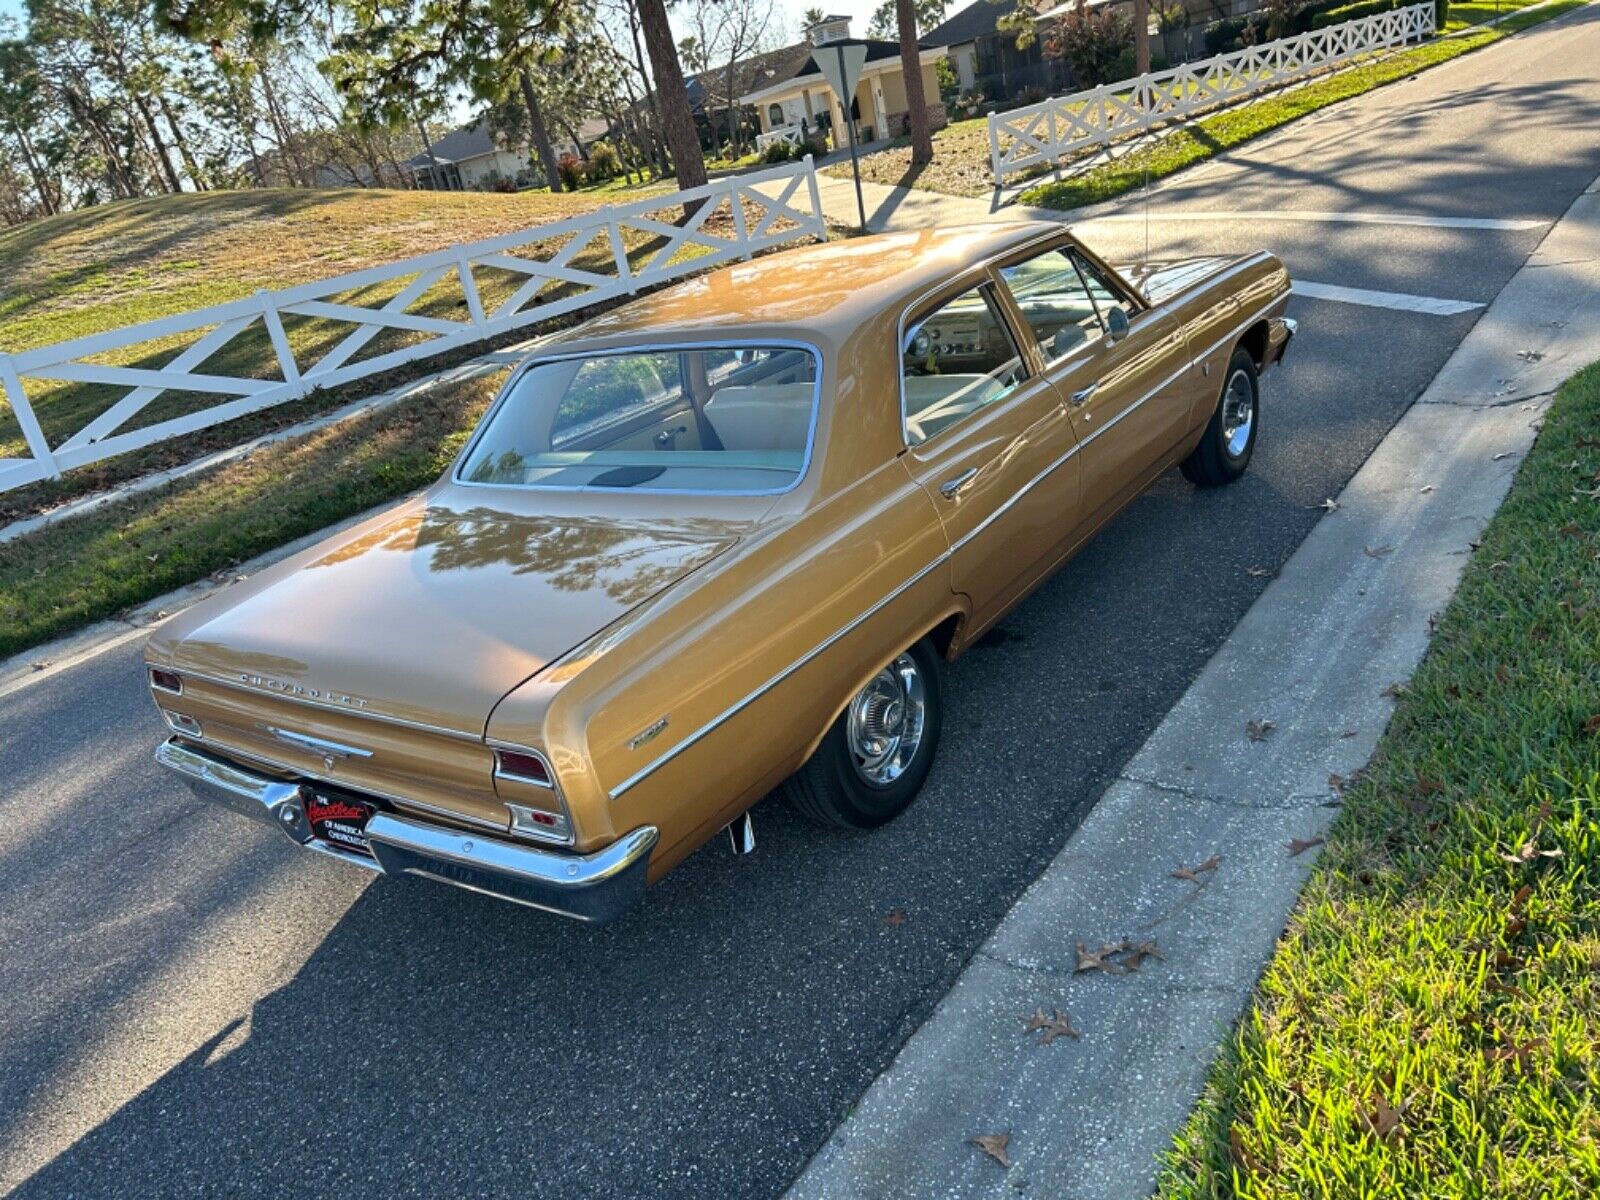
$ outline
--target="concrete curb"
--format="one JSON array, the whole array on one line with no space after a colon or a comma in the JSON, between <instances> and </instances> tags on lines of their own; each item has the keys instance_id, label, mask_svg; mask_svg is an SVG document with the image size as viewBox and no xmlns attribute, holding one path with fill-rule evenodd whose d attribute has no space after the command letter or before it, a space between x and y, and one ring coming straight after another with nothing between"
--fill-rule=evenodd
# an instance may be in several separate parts
<instances>
[{"instance_id":1,"label":"concrete curb","mask_svg":"<svg viewBox=\"0 0 1600 1200\"><path fill-rule=\"evenodd\" d=\"M1431 616L1448 603L1479 534L1502 501L1554 389L1595 355L1600 339L1600 193L1593 184L1548 234L1424 393L1375 451L1187 692L965 969L954 987L820 1150L788 1194L793 1199L1035 1195L1072 1200L1145 1194L1154 1185L1158 1160L1199 1095L1217 1049L1247 1004L1291 911L1314 856L1289 853L1290 838L1317 838L1332 821L1338 780L1367 763L1391 715L1388 684L1409 677L1427 648ZM1127 973L1078 972L1077 948L1153 940L1162 955ZM1082 1037L1043 1045L1020 1021L1040 1007L1064 1012ZM1009 1133L1009 1169L982 1154L968 1138ZM1214 857L1222 861L1194 882L1171 875ZM1275 723L1262 741L1245 735L1248 720Z\"/></svg>"}]
</instances>

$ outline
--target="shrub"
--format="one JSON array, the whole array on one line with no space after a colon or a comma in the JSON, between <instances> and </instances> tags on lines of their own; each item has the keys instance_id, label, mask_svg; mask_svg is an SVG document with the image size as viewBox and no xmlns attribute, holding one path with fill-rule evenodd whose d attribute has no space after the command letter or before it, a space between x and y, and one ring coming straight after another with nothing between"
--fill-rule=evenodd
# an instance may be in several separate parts
<instances>
[{"instance_id":1,"label":"shrub","mask_svg":"<svg viewBox=\"0 0 1600 1200\"><path fill-rule=\"evenodd\" d=\"M780 138L769 143L761 153L761 162L768 164L778 164L794 160L803 157L804 151L798 146L785 139Z\"/></svg>"},{"instance_id":2,"label":"shrub","mask_svg":"<svg viewBox=\"0 0 1600 1200\"><path fill-rule=\"evenodd\" d=\"M1402 6L1403 0L1359 0L1359 2L1346 4L1327 9L1317 14L1312 23L1313 29L1319 29L1353 20L1386 12Z\"/></svg>"},{"instance_id":3,"label":"shrub","mask_svg":"<svg viewBox=\"0 0 1600 1200\"><path fill-rule=\"evenodd\" d=\"M1246 19L1242 17L1230 17L1209 23L1205 28L1203 37L1207 54L1213 56L1227 53L1240 48L1240 38Z\"/></svg>"},{"instance_id":4,"label":"shrub","mask_svg":"<svg viewBox=\"0 0 1600 1200\"><path fill-rule=\"evenodd\" d=\"M575 190L583 186L586 178L585 163L575 155L569 152L562 154L557 162L557 172L564 187L569 190Z\"/></svg>"},{"instance_id":5,"label":"shrub","mask_svg":"<svg viewBox=\"0 0 1600 1200\"><path fill-rule=\"evenodd\" d=\"M590 148L586 176L591 183L614 178L621 173L621 160L616 148L607 141L599 141Z\"/></svg>"},{"instance_id":6,"label":"shrub","mask_svg":"<svg viewBox=\"0 0 1600 1200\"><path fill-rule=\"evenodd\" d=\"M1078 88L1092 88L1113 81L1120 57L1133 45L1133 26L1129 16L1109 6L1089 9L1083 0L1077 0L1073 8L1053 23L1045 38L1044 53L1046 57L1063 59L1072 71Z\"/></svg>"}]
</instances>

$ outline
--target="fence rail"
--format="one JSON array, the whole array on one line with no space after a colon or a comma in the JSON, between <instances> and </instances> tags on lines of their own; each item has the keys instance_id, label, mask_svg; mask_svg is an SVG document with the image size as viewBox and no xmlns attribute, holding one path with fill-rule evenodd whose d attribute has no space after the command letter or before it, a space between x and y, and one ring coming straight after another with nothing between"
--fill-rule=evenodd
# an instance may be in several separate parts
<instances>
[{"instance_id":1,"label":"fence rail","mask_svg":"<svg viewBox=\"0 0 1600 1200\"><path fill-rule=\"evenodd\" d=\"M809 155L803 161L635 202L357 272L18 353L0 353L0 388L15 417L30 457L0 457L0 492L305 396L313 390L346 383L718 265L794 239L827 237L814 165ZM56 445L51 446L24 383L30 380L109 387L120 393ZM171 391L221 398L220 402L131 430L123 429L160 396ZM248 369L207 368L243 337L263 335L265 378ZM441 284L460 289L450 316L410 311ZM160 366L114 365L105 359L151 343L170 356ZM317 320L325 336L297 354L285 329L285 317L298 325ZM393 330L422 338L352 362L378 337ZM351 302L349 294L404 280L404 285L376 306ZM701 200L693 217L675 224L666 211ZM630 262L625 242L649 238L640 261ZM705 228L713 216L732 230L728 235ZM486 303L489 290L504 296ZM479 286L492 276L493 289Z\"/></svg>"},{"instance_id":2,"label":"fence rail","mask_svg":"<svg viewBox=\"0 0 1600 1200\"><path fill-rule=\"evenodd\" d=\"M1431 2L1370 16L1094 89L989 116L988 129L995 186L1004 186L1006 176L1030 171L1040 165L1055 165L1063 155L1145 131L1160 123L1285 83L1321 68L1364 54L1427 38L1435 32L1435 7Z\"/></svg>"}]
</instances>

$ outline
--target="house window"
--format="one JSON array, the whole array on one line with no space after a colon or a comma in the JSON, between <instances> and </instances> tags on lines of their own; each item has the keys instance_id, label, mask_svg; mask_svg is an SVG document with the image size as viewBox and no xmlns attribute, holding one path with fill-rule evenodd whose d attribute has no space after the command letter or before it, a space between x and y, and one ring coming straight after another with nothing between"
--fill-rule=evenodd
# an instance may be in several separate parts
<instances>
[{"instance_id":1,"label":"house window","mask_svg":"<svg viewBox=\"0 0 1600 1200\"><path fill-rule=\"evenodd\" d=\"M769 106L767 117L768 121L769 129L774 129L780 127L785 123L783 110L780 104L774 103Z\"/></svg>"}]
</instances>

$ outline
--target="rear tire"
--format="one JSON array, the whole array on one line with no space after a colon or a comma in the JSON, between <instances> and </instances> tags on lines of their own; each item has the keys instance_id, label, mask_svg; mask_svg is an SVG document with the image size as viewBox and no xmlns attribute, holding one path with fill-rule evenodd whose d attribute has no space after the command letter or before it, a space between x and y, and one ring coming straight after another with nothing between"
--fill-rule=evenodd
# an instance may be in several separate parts
<instances>
[{"instance_id":1,"label":"rear tire","mask_svg":"<svg viewBox=\"0 0 1600 1200\"><path fill-rule=\"evenodd\" d=\"M931 643L925 638L897 657L854 696L806 763L779 790L800 814L820 824L866 830L883 825L909 807L930 772L942 728L943 661Z\"/></svg>"},{"instance_id":2,"label":"rear tire","mask_svg":"<svg viewBox=\"0 0 1600 1200\"><path fill-rule=\"evenodd\" d=\"M1218 486L1233 482L1244 473L1252 456L1260 424L1260 398L1258 374L1254 359L1245 348L1235 348L1229 363L1216 407L1198 445L1179 467L1186 479L1201 487Z\"/></svg>"}]
</instances>

